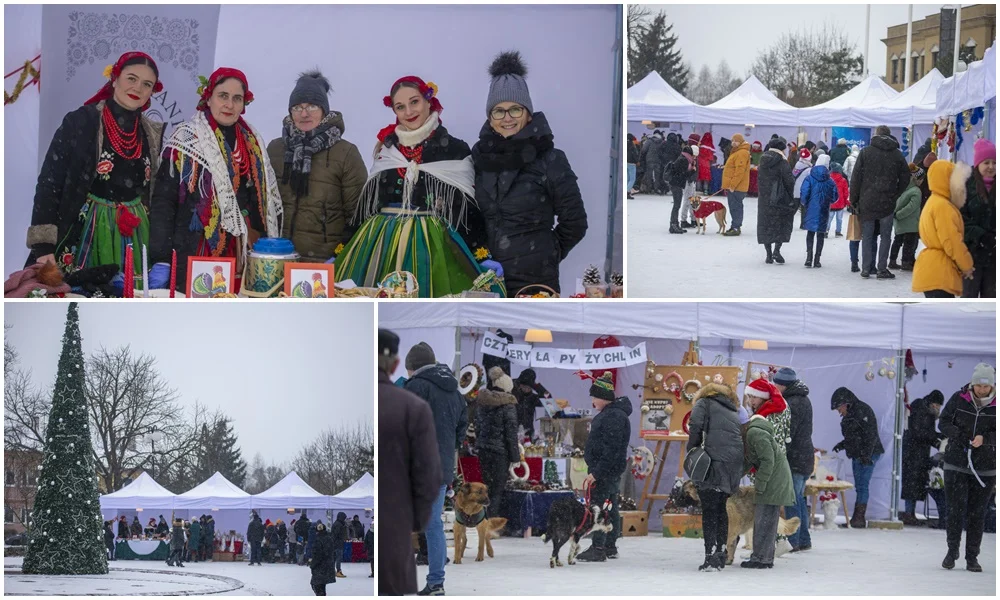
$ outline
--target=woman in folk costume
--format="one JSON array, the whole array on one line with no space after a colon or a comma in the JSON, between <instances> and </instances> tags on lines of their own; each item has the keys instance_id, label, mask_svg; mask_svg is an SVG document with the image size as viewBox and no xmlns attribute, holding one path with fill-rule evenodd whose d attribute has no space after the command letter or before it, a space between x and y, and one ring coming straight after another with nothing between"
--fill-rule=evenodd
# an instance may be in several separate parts
<instances>
[{"instance_id":1,"label":"woman in folk costume","mask_svg":"<svg viewBox=\"0 0 1000 600\"><path fill-rule=\"evenodd\" d=\"M380 131L370 174L361 194L356 219L366 219L336 260L338 280L352 279L357 285L373 287L394 270L414 273L421 297L439 297L478 287L505 295L505 290L496 273L488 271L492 264L480 265L478 261L488 259L483 220L474 200L474 172L469 147L465 142L450 135L441 122L440 114L443 109L438 99L436 87L412 75L396 80L382 102L396 114L396 122Z\"/></svg>"},{"instance_id":2,"label":"woman in folk costume","mask_svg":"<svg viewBox=\"0 0 1000 600\"><path fill-rule=\"evenodd\" d=\"M158 174L151 211L151 255L156 264L150 275L153 287L166 284L172 249L178 253L177 280L186 281L187 257L235 257L237 261L233 290L239 290L239 277L250 248L259 237L280 237L282 206L277 180L260 136L241 116L253 97L244 74L237 69L222 67L215 71L199 90L201 97L195 117L177 126L164 146L163 160Z\"/></svg>"},{"instance_id":3,"label":"woman in folk costume","mask_svg":"<svg viewBox=\"0 0 1000 600\"><path fill-rule=\"evenodd\" d=\"M150 105L150 97L163 89L156 64L150 56L140 52L127 52L105 70L108 82L80 108L68 113L53 138L38 177L31 223L27 233L27 245L31 250L28 263L57 263L67 272L86 267L114 264L123 267L126 246L130 243L135 247L133 270L139 272L141 265L141 246L147 243L149 234L148 206L152 189L151 178L159 163L159 151L163 135L163 124L151 122L143 113Z\"/></svg>"}]
</instances>

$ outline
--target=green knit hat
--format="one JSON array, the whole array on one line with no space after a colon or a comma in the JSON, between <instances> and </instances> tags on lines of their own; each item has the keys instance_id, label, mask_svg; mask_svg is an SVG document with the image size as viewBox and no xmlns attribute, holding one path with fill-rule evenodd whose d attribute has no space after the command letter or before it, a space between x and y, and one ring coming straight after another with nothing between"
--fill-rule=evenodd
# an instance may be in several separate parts
<instances>
[{"instance_id":1,"label":"green knit hat","mask_svg":"<svg viewBox=\"0 0 1000 600\"><path fill-rule=\"evenodd\" d=\"M591 397L613 402L615 399L615 388L612 373L607 371L595 380L590 389L590 393Z\"/></svg>"}]
</instances>

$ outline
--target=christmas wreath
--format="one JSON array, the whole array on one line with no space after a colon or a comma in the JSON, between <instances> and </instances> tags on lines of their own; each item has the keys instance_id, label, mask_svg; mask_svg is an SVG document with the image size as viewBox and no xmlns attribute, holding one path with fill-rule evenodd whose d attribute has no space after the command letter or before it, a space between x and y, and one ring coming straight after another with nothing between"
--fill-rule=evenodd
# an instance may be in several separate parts
<instances>
[{"instance_id":1,"label":"christmas wreath","mask_svg":"<svg viewBox=\"0 0 1000 600\"><path fill-rule=\"evenodd\" d=\"M641 446L633 448L633 463L631 469L632 474L636 479L643 480L652 473L655 461L655 457L653 453L648 447Z\"/></svg>"}]
</instances>

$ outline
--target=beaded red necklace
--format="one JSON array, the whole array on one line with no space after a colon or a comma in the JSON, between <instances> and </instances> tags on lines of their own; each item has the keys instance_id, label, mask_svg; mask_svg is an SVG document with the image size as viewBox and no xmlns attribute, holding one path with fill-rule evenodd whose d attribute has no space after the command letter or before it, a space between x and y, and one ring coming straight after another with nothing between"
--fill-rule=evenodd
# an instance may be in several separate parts
<instances>
[{"instance_id":1,"label":"beaded red necklace","mask_svg":"<svg viewBox=\"0 0 1000 600\"><path fill-rule=\"evenodd\" d=\"M125 132L118 123L107 104L106 104L102 113L102 120L109 141L113 149L124 158L128 160L134 160L140 157L142 152L142 137L139 133L139 122L142 117L137 117L133 128L131 132Z\"/></svg>"},{"instance_id":2,"label":"beaded red necklace","mask_svg":"<svg viewBox=\"0 0 1000 600\"><path fill-rule=\"evenodd\" d=\"M416 147L412 148L399 144L397 146L402 155L408 160L420 164L422 163L422 155L424 147L424 143L420 143ZM397 173L403 178L405 178L406 172L406 168L397 168Z\"/></svg>"}]
</instances>

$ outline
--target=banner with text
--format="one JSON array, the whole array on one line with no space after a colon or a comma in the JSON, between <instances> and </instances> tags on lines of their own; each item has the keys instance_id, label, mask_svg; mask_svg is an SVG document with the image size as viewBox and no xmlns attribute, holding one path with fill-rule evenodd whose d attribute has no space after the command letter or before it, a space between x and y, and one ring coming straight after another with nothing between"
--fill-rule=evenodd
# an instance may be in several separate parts
<instances>
[{"instance_id":1,"label":"banner with text","mask_svg":"<svg viewBox=\"0 0 1000 600\"><path fill-rule=\"evenodd\" d=\"M42 53L45 71L40 100L39 159L40 165L65 114L78 108L107 82L102 73L105 67L117 61L120 55L129 51L143 51L155 60L164 89L152 97L151 106L146 113L152 120L167 124L165 136L169 136L174 126L193 116L198 99L199 74L208 77L214 69L215 51L220 5L59 5L42 6Z\"/></svg>"},{"instance_id":2,"label":"banner with text","mask_svg":"<svg viewBox=\"0 0 1000 600\"><path fill-rule=\"evenodd\" d=\"M634 347L621 346L606 348L565 349L545 347L534 347L528 344L508 344L505 339L488 332L484 336L481 351L485 354L507 358L513 364L526 367L541 368L554 368L576 370L595 370L617 368L646 363L647 358L645 341Z\"/></svg>"}]
</instances>

